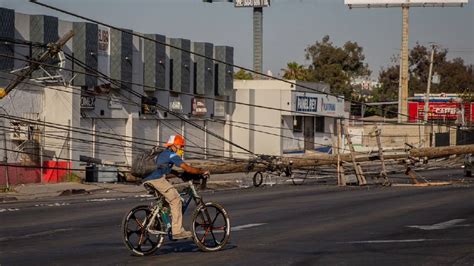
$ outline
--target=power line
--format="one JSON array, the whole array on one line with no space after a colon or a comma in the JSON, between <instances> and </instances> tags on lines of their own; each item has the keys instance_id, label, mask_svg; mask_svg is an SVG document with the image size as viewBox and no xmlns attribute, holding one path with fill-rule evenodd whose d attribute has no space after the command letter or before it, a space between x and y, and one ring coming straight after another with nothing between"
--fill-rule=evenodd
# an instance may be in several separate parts
<instances>
[{"instance_id":1,"label":"power line","mask_svg":"<svg viewBox=\"0 0 474 266\"><path fill-rule=\"evenodd\" d=\"M126 31L120 28L77 14L71 12L66 10L42 3L36 0L30 0L32 3L63 13L91 22L107 27L117 30L121 32L156 43L194 55L226 65L244 70L267 78L281 81L289 84L293 84L292 82L279 78L275 77L262 73L240 66L210 57L169 44L132 32ZM342 96L337 95L318 90L305 86L297 85L310 90L319 92L324 94L333 96L337 98L345 100L346 99ZM410 118L410 116L399 112L394 112L389 110L388 112L403 116ZM350 102L358 103L362 105L366 104L362 102L352 101Z\"/></svg>"},{"instance_id":2,"label":"power line","mask_svg":"<svg viewBox=\"0 0 474 266\"><path fill-rule=\"evenodd\" d=\"M251 104L229 100L223 99L218 99L211 97L203 95L198 95L199 98L209 99L236 104L265 109L291 113L306 115L314 116L316 114L306 112L296 111L266 106ZM169 90L137 83L114 79L106 76L108 81L113 81L151 88L161 91L169 91ZM85 72L78 71L76 70L72 70L44 63L39 63L48 67L56 68L72 72L91 76L100 78L104 78L103 76L95 75ZM347 118L334 116L330 116L326 115L325 117L329 117L352 121L363 122L367 123L368 122L361 119L353 118ZM10 56L11 55L0 54L0 57L4 57L11 58L27 62L37 62L37 61L18 58ZM388 124L403 125L413 125L413 123L402 123L395 121L385 121L383 122ZM148 97L144 95L141 95L133 90L126 90L137 98ZM447 123L441 123L437 122L436 125L444 126L452 128L457 128ZM180 94L197 96L191 93L180 92ZM162 107L164 111L171 113L171 111L164 107ZM422 119L417 118L417 121L422 121ZM306 87L298 85L303 88ZM123 96L127 99L129 97ZM365 102L364 105L368 105ZM389 113L389 111L386 112Z\"/></svg>"},{"instance_id":3,"label":"power line","mask_svg":"<svg viewBox=\"0 0 474 266\"><path fill-rule=\"evenodd\" d=\"M127 142L131 142L132 144L136 144L148 146L152 147L157 145L155 143L164 143L163 141L157 140L146 139L134 137L130 139L132 139L131 141L125 140L122 138L118 139L112 138L114 140L118 140ZM96 131L95 134L88 132L77 131L71 130L71 132L75 132L81 134L85 134L93 136L93 135L104 138L111 138L104 135L104 134L122 137L126 138L130 138L129 136L100 131ZM58 88L45 86L33 83L29 83L24 81L22 83L47 89L55 90L63 92L71 93L73 94L82 95L73 91L63 90ZM205 149L211 150L229 152L235 154L241 153L244 154L248 154L242 152L218 149L208 147ZM153 143L147 143L135 141L133 139L147 141ZM201 148L200 146L185 145L192 148ZM67 125L60 124L48 122L54 125L58 125L67 127ZM42 122L35 121L34 123L40 125ZM83 130L85 129L73 127L71 128L76 129ZM12 117L23 119L23 117L11 116ZM92 119L96 119L101 120L101 118L89 118ZM11 80L9 79L0 77L0 79L6 79ZM63 129L63 131L70 130L68 129ZM189 153L195 153L193 152L186 152ZM161 120L162 123L165 120ZM122 145L121 147L127 147ZM72 87L71 87L69 88L76 89ZM104 99L109 99L107 98L101 98ZM231 157L225 157L228 158L233 158Z\"/></svg>"},{"instance_id":4,"label":"power line","mask_svg":"<svg viewBox=\"0 0 474 266\"><path fill-rule=\"evenodd\" d=\"M314 142L312 143L322 146L328 147L332 147L333 146L325 144ZM144 95L141 95L138 93L134 91L132 91L130 92L136 96L141 98ZM299 141L303 141L301 139L291 138ZM268 132L263 131L259 131L262 133L267 133L268 135ZM286 138L290 138L292 137L285 136L281 136ZM284 111L288 111L290 110L285 110L281 109L280 110ZM135 103L134 101L130 99L131 102ZM51 65L52 67L56 67L57 66ZM89 75L89 73L84 73L87 75ZM167 109L165 109L165 111L170 111ZM247 128L247 129L252 130L254 129ZM127 97L122 94L121 95L125 97ZM139 96L135 95L138 94ZM67 68L66 70L68 70ZM76 70L75 72L77 72ZM307 114L306 112L305 114ZM270 134L272 134L271 132ZM340 147L339 149L341 149ZM344 148L343 150L345 150Z\"/></svg>"},{"instance_id":5,"label":"power line","mask_svg":"<svg viewBox=\"0 0 474 266\"><path fill-rule=\"evenodd\" d=\"M183 121L187 121L189 123L189 121L187 119L184 119ZM133 91L131 92L132 94L136 93L136 92ZM168 109L164 109L168 111L170 111ZM144 96L139 94L142 97ZM111 79L109 77L106 78ZM202 128L199 129L204 130ZM285 110L286 112L287 110ZM325 146L327 146L326 144ZM88 74L88 73L87 73ZM138 93L137 93L138 94ZM136 96L136 95L135 95ZM138 96L137 96L138 97ZM199 127L198 128L199 128Z\"/></svg>"}]
</instances>

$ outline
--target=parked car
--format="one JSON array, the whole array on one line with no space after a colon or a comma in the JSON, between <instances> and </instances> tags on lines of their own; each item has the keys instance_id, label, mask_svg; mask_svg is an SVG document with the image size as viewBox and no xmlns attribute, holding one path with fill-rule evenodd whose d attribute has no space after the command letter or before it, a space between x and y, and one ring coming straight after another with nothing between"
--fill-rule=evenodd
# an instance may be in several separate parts
<instances>
[{"instance_id":1,"label":"parked car","mask_svg":"<svg viewBox=\"0 0 474 266\"><path fill-rule=\"evenodd\" d=\"M472 175L474 160L474 156L472 154L468 154L465 156L464 165L464 175L467 177L471 177Z\"/></svg>"}]
</instances>

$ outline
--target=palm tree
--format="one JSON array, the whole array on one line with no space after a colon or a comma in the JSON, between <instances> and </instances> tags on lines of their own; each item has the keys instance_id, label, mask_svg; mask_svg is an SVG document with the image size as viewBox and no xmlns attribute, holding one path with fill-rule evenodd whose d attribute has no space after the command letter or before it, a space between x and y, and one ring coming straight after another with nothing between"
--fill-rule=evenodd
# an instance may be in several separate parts
<instances>
[{"instance_id":1,"label":"palm tree","mask_svg":"<svg viewBox=\"0 0 474 266\"><path fill-rule=\"evenodd\" d=\"M307 69L302 65L297 64L299 63L294 62L291 62L287 63L287 69L281 69L284 73L283 78L286 79L294 80L307 81L308 75L308 69Z\"/></svg>"}]
</instances>

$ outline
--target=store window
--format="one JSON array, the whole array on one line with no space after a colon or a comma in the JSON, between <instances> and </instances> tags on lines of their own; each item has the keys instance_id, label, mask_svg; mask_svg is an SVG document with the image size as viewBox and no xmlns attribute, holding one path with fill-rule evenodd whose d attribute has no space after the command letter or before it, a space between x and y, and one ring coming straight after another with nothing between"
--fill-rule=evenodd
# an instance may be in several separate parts
<instances>
[{"instance_id":1,"label":"store window","mask_svg":"<svg viewBox=\"0 0 474 266\"><path fill-rule=\"evenodd\" d=\"M293 132L303 132L303 116L294 116L293 119Z\"/></svg>"},{"instance_id":2,"label":"store window","mask_svg":"<svg viewBox=\"0 0 474 266\"><path fill-rule=\"evenodd\" d=\"M316 117L315 128L315 132L317 132L324 133L325 127L325 117Z\"/></svg>"}]
</instances>

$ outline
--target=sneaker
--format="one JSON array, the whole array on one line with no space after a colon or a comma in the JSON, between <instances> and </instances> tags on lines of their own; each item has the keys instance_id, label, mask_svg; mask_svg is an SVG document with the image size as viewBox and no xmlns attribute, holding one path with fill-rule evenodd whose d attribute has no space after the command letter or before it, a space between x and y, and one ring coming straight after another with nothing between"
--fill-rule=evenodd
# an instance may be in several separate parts
<instances>
[{"instance_id":1,"label":"sneaker","mask_svg":"<svg viewBox=\"0 0 474 266\"><path fill-rule=\"evenodd\" d=\"M183 231L177 234L173 234L173 239L185 239L190 238L192 237L192 233L189 231Z\"/></svg>"}]
</instances>

